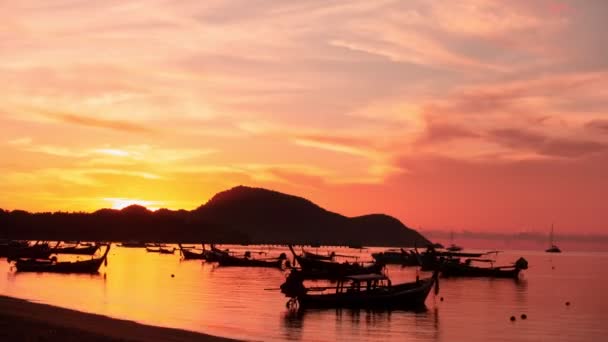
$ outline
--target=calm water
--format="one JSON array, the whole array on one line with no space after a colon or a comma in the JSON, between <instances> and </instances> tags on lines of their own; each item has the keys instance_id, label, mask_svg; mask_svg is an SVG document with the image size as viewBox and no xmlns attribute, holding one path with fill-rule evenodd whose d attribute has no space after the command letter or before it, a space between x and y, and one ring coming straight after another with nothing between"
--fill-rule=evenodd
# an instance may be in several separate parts
<instances>
[{"instance_id":1,"label":"calm water","mask_svg":"<svg viewBox=\"0 0 608 342\"><path fill-rule=\"evenodd\" d=\"M603 341L608 334L608 298L604 292L608 285L608 253L566 253L555 255L525 251L501 253L498 261L510 262L523 255L531 266L518 282L512 280L464 279L441 279L439 296L428 295L426 312L343 310L314 310L298 314L290 312L285 307L286 299L277 291L265 291L264 288L277 288L286 276L280 270L251 268L222 268L196 261L180 261L179 254L163 255L148 253L144 250L114 247L110 253L108 267L102 267L99 275L15 274L3 260L0 264L0 294L155 325L172 327L249 340L364 341L571 341ZM394 282L411 281L417 272L412 268L389 267L388 272ZM373 250L333 249L339 254L348 254L367 259ZM271 254L278 254L282 250L248 245L249 250L264 250ZM512 315L518 316L516 323L508 320ZM528 320L519 319L522 313L527 314ZM233 250L246 248L228 246ZM568 308L565 304L566 300L572 303Z\"/></svg>"}]
</instances>

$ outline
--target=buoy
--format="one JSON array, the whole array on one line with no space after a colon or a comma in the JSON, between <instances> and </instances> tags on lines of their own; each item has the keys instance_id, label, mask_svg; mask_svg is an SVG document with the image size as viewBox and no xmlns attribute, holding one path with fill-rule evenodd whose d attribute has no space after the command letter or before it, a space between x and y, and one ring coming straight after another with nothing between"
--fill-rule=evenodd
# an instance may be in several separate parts
<instances>
[{"instance_id":1,"label":"buoy","mask_svg":"<svg viewBox=\"0 0 608 342\"><path fill-rule=\"evenodd\" d=\"M516 320L515 316L511 316L510 318L510 322L511 320L512 322Z\"/></svg>"},{"instance_id":2,"label":"buoy","mask_svg":"<svg viewBox=\"0 0 608 342\"><path fill-rule=\"evenodd\" d=\"M527 320L527 315L525 314L521 314L521 319L525 320L526 318Z\"/></svg>"},{"instance_id":3,"label":"buoy","mask_svg":"<svg viewBox=\"0 0 608 342\"><path fill-rule=\"evenodd\" d=\"M444 301L444 298L442 297L440 297L440 301Z\"/></svg>"},{"instance_id":4,"label":"buoy","mask_svg":"<svg viewBox=\"0 0 608 342\"><path fill-rule=\"evenodd\" d=\"M569 301L565 303L566 306L570 306L570 302Z\"/></svg>"}]
</instances>

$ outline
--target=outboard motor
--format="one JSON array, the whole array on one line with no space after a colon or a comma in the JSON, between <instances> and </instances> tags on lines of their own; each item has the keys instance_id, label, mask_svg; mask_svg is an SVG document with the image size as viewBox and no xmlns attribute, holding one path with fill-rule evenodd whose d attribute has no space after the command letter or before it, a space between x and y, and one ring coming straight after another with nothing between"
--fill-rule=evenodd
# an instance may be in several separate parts
<instances>
[{"instance_id":1,"label":"outboard motor","mask_svg":"<svg viewBox=\"0 0 608 342\"><path fill-rule=\"evenodd\" d=\"M514 266L518 269L524 270L528 269L528 264L527 260L522 257L521 257L515 262Z\"/></svg>"},{"instance_id":2,"label":"outboard motor","mask_svg":"<svg viewBox=\"0 0 608 342\"><path fill-rule=\"evenodd\" d=\"M303 284L303 279L300 274L296 271L292 271L286 279L286 280L280 287L282 293L287 297L292 298L296 298L302 295L306 294L307 290Z\"/></svg>"}]
</instances>

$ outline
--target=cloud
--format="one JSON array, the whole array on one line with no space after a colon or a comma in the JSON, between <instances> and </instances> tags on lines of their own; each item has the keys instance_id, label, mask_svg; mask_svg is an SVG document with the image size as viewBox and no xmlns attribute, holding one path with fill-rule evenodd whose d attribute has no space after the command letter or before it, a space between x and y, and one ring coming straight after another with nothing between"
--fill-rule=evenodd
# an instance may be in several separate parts
<instances>
[{"instance_id":1,"label":"cloud","mask_svg":"<svg viewBox=\"0 0 608 342\"><path fill-rule=\"evenodd\" d=\"M55 156L71 158L80 158L88 156L90 154L86 151L78 150L66 147L55 146L49 145L32 145L24 149L25 151L39 153Z\"/></svg>"},{"instance_id":2,"label":"cloud","mask_svg":"<svg viewBox=\"0 0 608 342\"><path fill-rule=\"evenodd\" d=\"M348 154L370 158L375 158L379 154L374 149L370 141L356 138L325 135L303 135L301 136L297 136L293 138L294 143L304 146L317 148L335 152Z\"/></svg>"},{"instance_id":3,"label":"cloud","mask_svg":"<svg viewBox=\"0 0 608 342\"><path fill-rule=\"evenodd\" d=\"M492 137L498 142L509 147L514 148L533 148L539 146L543 144L547 141L547 137L537 134L531 132L514 129L498 129L491 132Z\"/></svg>"},{"instance_id":4,"label":"cloud","mask_svg":"<svg viewBox=\"0 0 608 342\"><path fill-rule=\"evenodd\" d=\"M545 136L528 131L513 129L500 129L490 132L495 141L516 150L532 151L544 155L553 157L574 158L583 157L592 154L608 150L608 144L590 140L567 138L551 137Z\"/></svg>"},{"instance_id":5,"label":"cloud","mask_svg":"<svg viewBox=\"0 0 608 342\"><path fill-rule=\"evenodd\" d=\"M32 138L28 137L23 137L14 139L8 141L8 144L13 145L19 146L28 145L32 143Z\"/></svg>"},{"instance_id":6,"label":"cloud","mask_svg":"<svg viewBox=\"0 0 608 342\"><path fill-rule=\"evenodd\" d=\"M393 62L403 62L416 64L433 67L456 67L477 68L500 69L499 67L488 64L484 64L473 59L453 53L441 46L436 42L419 36L413 33L405 32L401 32L395 37L391 37L389 42L359 41L332 40L330 44L334 46L384 57Z\"/></svg>"},{"instance_id":7,"label":"cloud","mask_svg":"<svg viewBox=\"0 0 608 342\"><path fill-rule=\"evenodd\" d=\"M487 82L458 88L447 98L427 105L426 113L437 115L445 113L458 114L466 116L484 115L502 113L514 115L536 112L536 116L545 116L551 114L565 114L559 110L572 102L589 102L594 100L595 89L608 85L608 72L572 72L539 77L521 78L511 81L503 81Z\"/></svg>"},{"instance_id":8,"label":"cloud","mask_svg":"<svg viewBox=\"0 0 608 342\"><path fill-rule=\"evenodd\" d=\"M474 132L464 126L464 124L460 125L441 122L441 120L428 120L424 133L420 136L416 142L416 144L432 144L442 142L449 142L454 140L463 139L479 138L480 134Z\"/></svg>"},{"instance_id":9,"label":"cloud","mask_svg":"<svg viewBox=\"0 0 608 342\"><path fill-rule=\"evenodd\" d=\"M603 151L608 143L601 134L602 116L608 112L608 107L603 106L597 97L597 90L608 84L608 74L604 72L574 72L526 79L476 84L459 88L441 99L430 101L423 105L422 116L426 124L415 142L413 153L428 153L463 159L498 158L502 160L512 160L555 158L578 158Z\"/></svg>"},{"instance_id":10,"label":"cloud","mask_svg":"<svg viewBox=\"0 0 608 342\"><path fill-rule=\"evenodd\" d=\"M271 169L269 170L281 183L285 183L300 187L307 188L318 188L323 186L327 184L325 179L321 176L313 174L309 174L296 171L292 170L279 169Z\"/></svg>"},{"instance_id":11,"label":"cloud","mask_svg":"<svg viewBox=\"0 0 608 342\"><path fill-rule=\"evenodd\" d=\"M530 32L541 28L546 29L548 23L552 21L559 21L560 18L554 17L540 16L533 12L514 3L510 6L506 6L499 1L478 0L474 1L450 2L435 2L430 4L432 15L436 18L439 25L445 31L458 34L489 38L511 34L517 32Z\"/></svg>"},{"instance_id":12,"label":"cloud","mask_svg":"<svg viewBox=\"0 0 608 342\"><path fill-rule=\"evenodd\" d=\"M599 132L608 134L608 120L604 119L596 119L588 122L585 125L586 128L592 131L597 131Z\"/></svg>"},{"instance_id":13,"label":"cloud","mask_svg":"<svg viewBox=\"0 0 608 342\"><path fill-rule=\"evenodd\" d=\"M114 130L132 133L151 133L156 131L141 124L118 120L111 120L91 117L73 114L61 113L54 113L46 112L44 115L63 122L95 128L109 129Z\"/></svg>"},{"instance_id":14,"label":"cloud","mask_svg":"<svg viewBox=\"0 0 608 342\"><path fill-rule=\"evenodd\" d=\"M95 168L97 169L86 170L82 173L85 175L112 175L133 177L137 177L146 179L153 180L163 179L164 177L158 174L142 171L119 170L113 169L99 169Z\"/></svg>"},{"instance_id":15,"label":"cloud","mask_svg":"<svg viewBox=\"0 0 608 342\"><path fill-rule=\"evenodd\" d=\"M546 155L562 157L572 157L570 158L582 157L601 152L604 152L608 150L608 144L595 141L570 139L553 139L546 142L540 151Z\"/></svg>"},{"instance_id":16,"label":"cloud","mask_svg":"<svg viewBox=\"0 0 608 342\"><path fill-rule=\"evenodd\" d=\"M93 151L100 153L112 156L122 157L126 157L130 155L131 154L127 151L119 149L107 148L103 148L101 149L97 149Z\"/></svg>"}]
</instances>

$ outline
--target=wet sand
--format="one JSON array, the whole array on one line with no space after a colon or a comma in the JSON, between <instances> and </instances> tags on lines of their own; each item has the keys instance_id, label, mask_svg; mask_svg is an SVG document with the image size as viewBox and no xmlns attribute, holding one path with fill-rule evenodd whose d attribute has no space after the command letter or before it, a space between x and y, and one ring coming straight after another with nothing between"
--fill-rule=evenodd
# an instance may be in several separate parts
<instances>
[{"instance_id":1,"label":"wet sand","mask_svg":"<svg viewBox=\"0 0 608 342\"><path fill-rule=\"evenodd\" d=\"M0 296L0 341L90 341L94 342L137 341L161 341L180 342L203 341L235 341L229 339L198 333L175 329L150 326L124 320L115 319L100 315L90 314L43 304L34 303L10 297Z\"/></svg>"}]
</instances>

